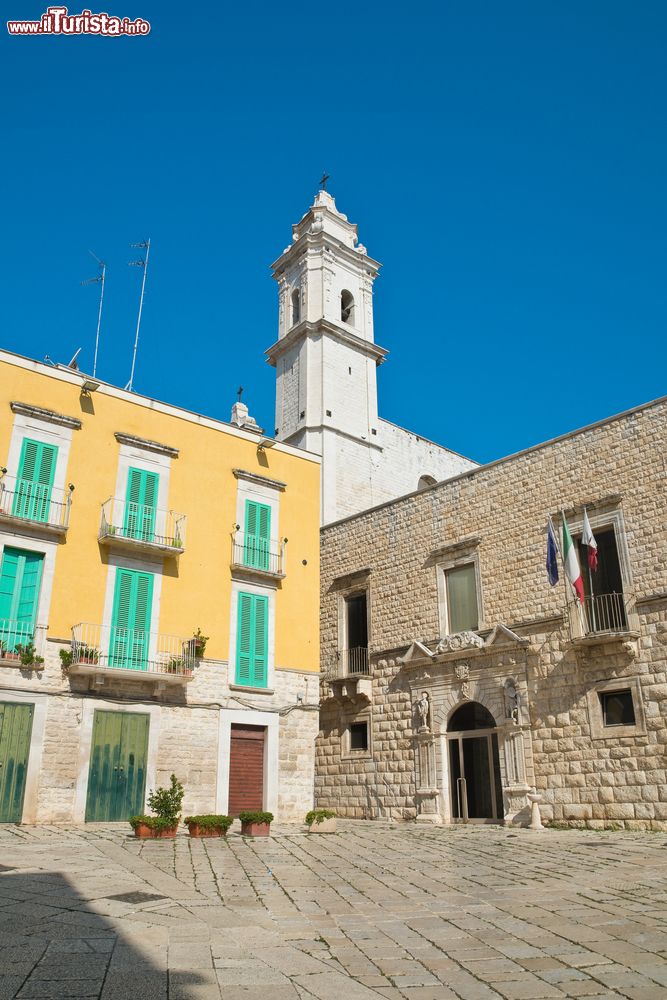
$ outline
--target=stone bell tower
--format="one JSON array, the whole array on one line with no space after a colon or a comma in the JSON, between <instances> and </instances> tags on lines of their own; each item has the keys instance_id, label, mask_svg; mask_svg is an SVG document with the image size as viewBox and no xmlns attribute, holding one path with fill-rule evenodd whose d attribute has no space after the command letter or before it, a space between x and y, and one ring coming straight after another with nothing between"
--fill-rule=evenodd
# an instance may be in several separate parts
<instances>
[{"instance_id":1,"label":"stone bell tower","mask_svg":"<svg viewBox=\"0 0 667 1000\"><path fill-rule=\"evenodd\" d=\"M338 211L332 194L321 189L307 213L293 228L292 243L271 267L279 288L279 340L267 351L268 362L276 368L277 382L275 432L277 439L323 456L322 519L325 523L370 505L372 497L350 507L341 496L353 489L356 478L368 489L372 452L379 452L376 369L387 353L374 344L372 286L380 266L358 241L357 227Z\"/></svg>"}]
</instances>

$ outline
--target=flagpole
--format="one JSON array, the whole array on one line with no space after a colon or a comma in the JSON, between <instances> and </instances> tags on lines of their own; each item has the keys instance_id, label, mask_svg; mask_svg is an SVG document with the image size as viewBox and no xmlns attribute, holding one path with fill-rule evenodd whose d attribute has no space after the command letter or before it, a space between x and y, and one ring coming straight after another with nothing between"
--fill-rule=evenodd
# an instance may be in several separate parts
<instances>
[{"instance_id":1,"label":"flagpole","mask_svg":"<svg viewBox=\"0 0 667 1000\"><path fill-rule=\"evenodd\" d=\"M574 598L574 603L576 603L579 616L579 620L581 629L581 635L586 635L585 623L582 606L579 602L576 596ZM560 514L561 512L561 530L565 522L565 518L564 511L561 507ZM561 560L563 561L564 575L564 583L567 576L565 570L565 565L562 550L561 553ZM566 589L566 596L567 594L567 583L565 583ZM567 606L569 611L569 603L568 601ZM573 592L574 588L570 582ZM572 544L574 545L574 540L572 540ZM567 601L567 595L566 597L566 603Z\"/></svg>"}]
</instances>

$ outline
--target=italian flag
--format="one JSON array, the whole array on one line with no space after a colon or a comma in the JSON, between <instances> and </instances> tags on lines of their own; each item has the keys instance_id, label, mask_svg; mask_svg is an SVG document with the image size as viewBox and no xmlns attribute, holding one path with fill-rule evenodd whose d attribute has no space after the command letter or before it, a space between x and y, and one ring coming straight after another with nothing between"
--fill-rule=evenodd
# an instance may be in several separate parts
<instances>
[{"instance_id":1,"label":"italian flag","mask_svg":"<svg viewBox=\"0 0 667 1000\"><path fill-rule=\"evenodd\" d=\"M564 514L562 517L562 529L563 549L562 556L564 564L565 573L575 592L578 601L583 605L584 597L584 590L580 567L576 549L574 544Z\"/></svg>"}]
</instances>

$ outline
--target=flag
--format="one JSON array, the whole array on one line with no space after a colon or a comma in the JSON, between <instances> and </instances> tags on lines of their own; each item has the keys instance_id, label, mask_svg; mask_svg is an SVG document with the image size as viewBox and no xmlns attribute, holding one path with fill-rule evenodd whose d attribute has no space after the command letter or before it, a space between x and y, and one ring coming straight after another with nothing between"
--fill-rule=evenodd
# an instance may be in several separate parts
<instances>
[{"instance_id":1,"label":"flag","mask_svg":"<svg viewBox=\"0 0 667 1000\"><path fill-rule=\"evenodd\" d=\"M598 547L590 525L586 509L584 508L583 524L582 543L587 546L587 551L588 565L592 571L597 570L598 562Z\"/></svg>"},{"instance_id":2,"label":"flag","mask_svg":"<svg viewBox=\"0 0 667 1000\"><path fill-rule=\"evenodd\" d=\"M547 529L547 547L546 566L549 583L553 586L558 582L559 576L557 558L557 544L554 530L551 518L549 518Z\"/></svg>"},{"instance_id":3,"label":"flag","mask_svg":"<svg viewBox=\"0 0 667 1000\"><path fill-rule=\"evenodd\" d=\"M575 591L578 601L583 604L584 596L583 582L576 549L574 544L564 515L562 515L562 530L563 542L562 555L564 566L566 576Z\"/></svg>"}]
</instances>

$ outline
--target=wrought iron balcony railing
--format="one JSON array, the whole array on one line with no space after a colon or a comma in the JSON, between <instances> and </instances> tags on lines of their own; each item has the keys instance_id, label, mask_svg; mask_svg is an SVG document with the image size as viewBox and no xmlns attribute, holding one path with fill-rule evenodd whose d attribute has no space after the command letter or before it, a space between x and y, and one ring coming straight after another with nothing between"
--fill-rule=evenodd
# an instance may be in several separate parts
<instances>
[{"instance_id":1,"label":"wrought iron balcony railing","mask_svg":"<svg viewBox=\"0 0 667 1000\"><path fill-rule=\"evenodd\" d=\"M74 488L72 484L64 490L4 474L0 479L0 519L26 521L65 533L69 524L70 510Z\"/></svg>"},{"instance_id":2,"label":"wrought iron balcony railing","mask_svg":"<svg viewBox=\"0 0 667 1000\"><path fill-rule=\"evenodd\" d=\"M629 630L627 604L623 593L612 593L585 597L582 605L576 604L570 606L570 632L572 638L593 637L606 634L625 633Z\"/></svg>"},{"instance_id":3,"label":"wrought iron balcony railing","mask_svg":"<svg viewBox=\"0 0 667 1000\"><path fill-rule=\"evenodd\" d=\"M324 673L326 677L336 680L348 677L370 676L370 663L368 647L356 647L349 649L337 650L336 658L325 667Z\"/></svg>"},{"instance_id":4,"label":"wrought iron balcony railing","mask_svg":"<svg viewBox=\"0 0 667 1000\"><path fill-rule=\"evenodd\" d=\"M75 626L72 631L72 672L93 673L111 671L133 671L138 680L145 676L155 679L155 675L176 680L191 678L196 660L193 639L144 631L132 630L117 626L82 623Z\"/></svg>"},{"instance_id":5,"label":"wrought iron balcony railing","mask_svg":"<svg viewBox=\"0 0 667 1000\"><path fill-rule=\"evenodd\" d=\"M133 502L110 498L102 506L99 540L107 544L119 543L126 547L158 549L176 554L182 553L185 547L186 515Z\"/></svg>"},{"instance_id":6,"label":"wrought iron balcony railing","mask_svg":"<svg viewBox=\"0 0 667 1000\"><path fill-rule=\"evenodd\" d=\"M234 534L232 544L232 567L237 568L258 571L278 577L284 576L284 561L285 541L277 542L264 540L239 531Z\"/></svg>"}]
</instances>

